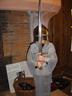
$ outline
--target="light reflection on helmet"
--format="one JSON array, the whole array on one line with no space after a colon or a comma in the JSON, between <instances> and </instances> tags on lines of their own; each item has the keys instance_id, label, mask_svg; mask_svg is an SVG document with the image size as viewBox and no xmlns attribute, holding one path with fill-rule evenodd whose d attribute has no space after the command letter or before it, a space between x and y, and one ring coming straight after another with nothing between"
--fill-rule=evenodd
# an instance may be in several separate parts
<instances>
[{"instance_id":1,"label":"light reflection on helmet","mask_svg":"<svg viewBox=\"0 0 72 96\"><path fill-rule=\"evenodd\" d=\"M47 43L48 41L48 30L43 24L42 26L42 43ZM34 42L38 41L39 39L39 37L38 26L36 26L33 32L34 38Z\"/></svg>"}]
</instances>

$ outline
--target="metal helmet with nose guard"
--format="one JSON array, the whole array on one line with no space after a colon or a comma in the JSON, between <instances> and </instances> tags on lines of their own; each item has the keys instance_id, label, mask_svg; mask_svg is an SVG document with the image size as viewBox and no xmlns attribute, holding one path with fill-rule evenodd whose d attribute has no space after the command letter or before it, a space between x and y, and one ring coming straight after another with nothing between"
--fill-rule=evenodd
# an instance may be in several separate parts
<instances>
[{"instance_id":1,"label":"metal helmet with nose guard","mask_svg":"<svg viewBox=\"0 0 72 96\"><path fill-rule=\"evenodd\" d=\"M42 27L42 41L41 41L43 44L48 43L48 30L43 24ZM34 42L38 41L39 40L39 36L38 27L37 25L34 29L33 33L34 37Z\"/></svg>"}]
</instances>

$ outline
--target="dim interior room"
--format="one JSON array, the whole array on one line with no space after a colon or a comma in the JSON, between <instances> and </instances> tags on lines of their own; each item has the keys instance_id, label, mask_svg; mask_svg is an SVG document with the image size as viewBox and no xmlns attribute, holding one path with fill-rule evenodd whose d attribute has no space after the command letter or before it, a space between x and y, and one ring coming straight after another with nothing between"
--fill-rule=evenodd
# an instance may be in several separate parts
<instances>
[{"instance_id":1,"label":"dim interior room","mask_svg":"<svg viewBox=\"0 0 72 96\"><path fill-rule=\"evenodd\" d=\"M15 91L13 85L13 84L18 72L25 71L25 76L28 77L33 78L32 74L31 74L29 69L27 65L27 53L30 43L33 42L33 32L34 28L38 25L38 0L11 0L13 1L5 0L1 0L0 3L0 85L1 85L0 89L2 92L8 90L11 94L15 93ZM48 28L49 32L49 40L53 42L55 44L56 50L58 57L58 62L56 67L53 73L53 77L57 76L60 77L58 78L63 77L70 81L70 86L61 91L57 90L58 93L53 93L56 94L57 94L61 96L70 96L72 89L71 90L72 84L72 60L71 43L72 29L70 26L72 25L72 17L71 10L72 12L71 0L42 0L41 11L41 20L42 24L46 26ZM63 95L61 95L61 94L60 92L67 93ZM52 96L54 96L53 94Z\"/></svg>"}]
</instances>

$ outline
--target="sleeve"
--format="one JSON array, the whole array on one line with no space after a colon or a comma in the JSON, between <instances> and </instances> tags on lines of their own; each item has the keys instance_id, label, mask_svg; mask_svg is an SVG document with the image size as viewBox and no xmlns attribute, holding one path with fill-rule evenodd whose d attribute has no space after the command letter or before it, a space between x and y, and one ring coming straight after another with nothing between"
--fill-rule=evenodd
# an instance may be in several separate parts
<instances>
[{"instance_id":1,"label":"sleeve","mask_svg":"<svg viewBox=\"0 0 72 96\"><path fill-rule=\"evenodd\" d=\"M49 44L48 55L45 59L45 60L48 64L48 68L49 72L52 72L54 69L56 65L58 60L55 48L53 44L51 42L50 46Z\"/></svg>"},{"instance_id":2,"label":"sleeve","mask_svg":"<svg viewBox=\"0 0 72 96\"><path fill-rule=\"evenodd\" d=\"M35 44L31 45L28 51L27 56L27 63L30 71L32 75L34 75L35 67L36 59L36 55L34 45Z\"/></svg>"}]
</instances>

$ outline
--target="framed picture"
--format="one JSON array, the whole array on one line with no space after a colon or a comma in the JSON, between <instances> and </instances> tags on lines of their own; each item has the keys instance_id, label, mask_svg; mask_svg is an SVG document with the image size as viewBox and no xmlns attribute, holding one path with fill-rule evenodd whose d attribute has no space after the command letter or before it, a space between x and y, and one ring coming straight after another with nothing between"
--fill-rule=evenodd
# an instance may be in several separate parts
<instances>
[{"instance_id":1,"label":"framed picture","mask_svg":"<svg viewBox=\"0 0 72 96\"><path fill-rule=\"evenodd\" d=\"M71 10L71 16L72 14L72 8Z\"/></svg>"}]
</instances>

